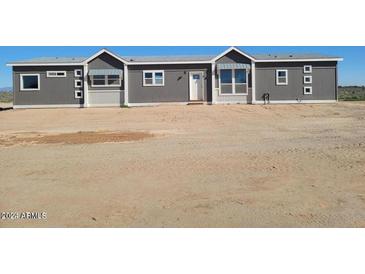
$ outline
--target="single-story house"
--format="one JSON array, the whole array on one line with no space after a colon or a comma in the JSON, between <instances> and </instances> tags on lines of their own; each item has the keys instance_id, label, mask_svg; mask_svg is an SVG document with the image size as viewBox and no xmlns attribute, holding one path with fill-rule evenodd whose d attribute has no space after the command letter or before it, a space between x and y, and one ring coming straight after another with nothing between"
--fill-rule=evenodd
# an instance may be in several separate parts
<instances>
[{"instance_id":1,"label":"single-story house","mask_svg":"<svg viewBox=\"0 0 365 274\"><path fill-rule=\"evenodd\" d=\"M275 55L251 55L233 46L216 56L162 56L148 57L138 56L134 57L120 56L104 49L87 58L46 57L8 63L13 69L13 82L14 108L84 107L117 106L147 106L167 103L182 104L196 103L217 104L261 104L265 102L276 103L328 103L337 101L337 63L343 58L309 54Z\"/></svg>"}]
</instances>

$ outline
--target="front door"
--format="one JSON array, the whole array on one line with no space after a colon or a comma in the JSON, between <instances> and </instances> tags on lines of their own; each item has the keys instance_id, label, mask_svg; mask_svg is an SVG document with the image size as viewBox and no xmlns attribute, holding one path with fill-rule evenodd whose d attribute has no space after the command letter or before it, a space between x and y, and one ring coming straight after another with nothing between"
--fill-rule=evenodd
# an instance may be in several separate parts
<instances>
[{"instance_id":1,"label":"front door","mask_svg":"<svg viewBox=\"0 0 365 274\"><path fill-rule=\"evenodd\" d=\"M189 73L190 81L190 101L199 101L203 100L203 80L204 72L200 71L194 71L196 72L191 72Z\"/></svg>"}]
</instances>

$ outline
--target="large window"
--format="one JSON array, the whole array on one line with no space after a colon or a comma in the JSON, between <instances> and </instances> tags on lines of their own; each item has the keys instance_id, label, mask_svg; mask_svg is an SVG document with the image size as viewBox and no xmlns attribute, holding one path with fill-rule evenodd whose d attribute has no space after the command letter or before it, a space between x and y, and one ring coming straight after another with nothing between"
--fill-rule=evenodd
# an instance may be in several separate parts
<instances>
[{"instance_id":1,"label":"large window","mask_svg":"<svg viewBox=\"0 0 365 274\"><path fill-rule=\"evenodd\" d=\"M38 74L21 74L20 77L20 90L23 91L35 91L40 89L40 75Z\"/></svg>"},{"instance_id":2,"label":"large window","mask_svg":"<svg viewBox=\"0 0 365 274\"><path fill-rule=\"evenodd\" d=\"M247 70L245 69L224 69L220 70L220 93L223 95L228 94L226 95L233 94L246 95L248 86L247 85Z\"/></svg>"},{"instance_id":3,"label":"large window","mask_svg":"<svg viewBox=\"0 0 365 274\"><path fill-rule=\"evenodd\" d=\"M121 76L119 75L95 75L91 76L91 86L94 87L117 87L121 86Z\"/></svg>"},{"instance_id":4,"label":"large window","mask_svg":"<svg viewBox=\"0 0 365 274\"><path fill-rule=\"evenodd\" d=\"M288 70L276 70L276 84L279 85L288 85Z\"/></svg>"},{"instance_id":5,"label":"large window","mask_svg":"<svg viewBox=\"0 0 365 274\"><path fill-rule=\"evenodd\" d=\"M146 86L164 86L164 71L143 71L143 85Z\"/></svg>"}]
</instances>

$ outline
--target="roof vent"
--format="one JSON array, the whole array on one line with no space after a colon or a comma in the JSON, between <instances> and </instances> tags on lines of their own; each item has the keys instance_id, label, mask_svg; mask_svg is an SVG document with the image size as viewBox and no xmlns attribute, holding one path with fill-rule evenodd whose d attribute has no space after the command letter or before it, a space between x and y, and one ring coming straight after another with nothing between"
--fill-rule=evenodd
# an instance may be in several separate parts
<instances>
[{"instance_id":1,"label":"roof vent","mask_svg":"<svg viewBox=\"0 0 365 274\"><path fill-rule=\"evenodd\" d=\"M292 56L294 55L289 55L290 58L294 57Z\"/></svg>"},{"instance_id":2,"label":"roof vent","mask_svg":"<svg viewBox=\"0 0 365 274\"><path fill-rule=\"evenodd\" d=\"M132 58L130 59L128 60L132 62L135 60Z\"/></svg>"}]
</instances>

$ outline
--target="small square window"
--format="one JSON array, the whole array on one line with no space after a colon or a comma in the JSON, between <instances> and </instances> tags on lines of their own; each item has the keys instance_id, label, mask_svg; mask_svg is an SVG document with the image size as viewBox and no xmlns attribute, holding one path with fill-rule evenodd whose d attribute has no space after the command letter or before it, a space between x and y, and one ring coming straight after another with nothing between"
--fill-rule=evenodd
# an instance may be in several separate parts
<instances>
[{"instance_id":1,"label":"small square window","mask_svg":"<svg viewBox=\"0 0 365 274\"><path fill-rule=\"evenodd\" d=\"M82 77L82 69L75 69L74 72L74 76L77 77Z\"/></svg>"},{"instance_id":2,"label":"small square window","mask_svg":"<svg viewBox=\"0 0 365 274\"><path fill-rule=\"evenodd\" d=\"M83 98L83 92L80 90L75 90L75 97L76 99L80 99Z\"/></svg>"},{"instance_id":3,"label":"small square window","mask_svg":"<svg viewBox=\"0 0 365 274\"><path fill-rule=\"evenodd\" d=\"M311 84L312 82L312 76L310 75L309 77L308 75L303 77L304 79L304 84Z\"/></svg>"},{"instance_id":4,"label":"small square window","mask_svg":"<svg viewBox=\"0 0 365 274\"><path fill-rule=\"evenodd\" d=\"M81 88L83 85L82 80L75 80L75 88Z\"/></svg>"},{"instance_id":5,"label":"small square window","mask_svg":"<svg viewBox=\"0 0 365 274\"><path fill-rule=\"evenodd\" d=\"M312 73L312 66L310 65L305 65L304 68L304 73Z\"/></svg>"},{"instance_id":6,"label":"small square window","mask_svg":"<svg viewBox=\"0 0 365 274\"><path fill-rule=\"evenodd\" d=\"M306 86L308 87L304 87L304 95L311 95L312 93L312 87Z\"/></svg>"}]
</instances>

